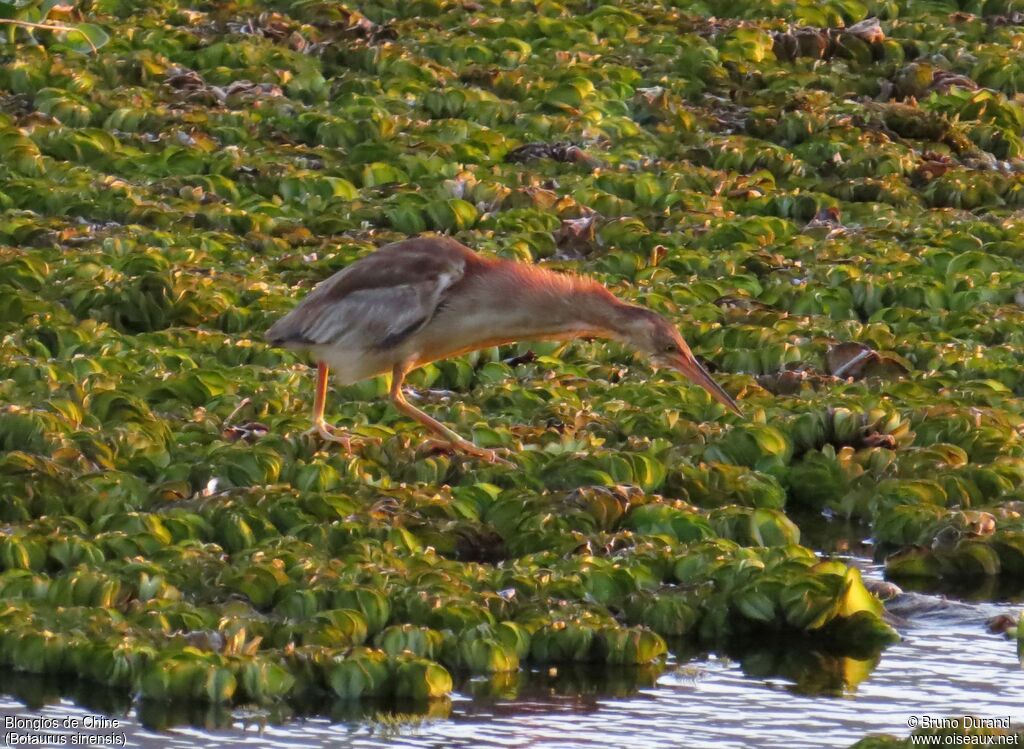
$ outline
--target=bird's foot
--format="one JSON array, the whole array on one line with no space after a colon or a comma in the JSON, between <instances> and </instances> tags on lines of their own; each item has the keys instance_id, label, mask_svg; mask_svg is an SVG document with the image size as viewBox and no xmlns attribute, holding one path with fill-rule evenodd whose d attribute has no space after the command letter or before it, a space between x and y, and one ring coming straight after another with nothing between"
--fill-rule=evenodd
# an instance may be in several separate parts
<instances>
[{"instance_id":1,"label":"bird's foot","mask_svg":"<svg viewBox=\"0 0 1024 749\"><path fill-rule=\"evenodd\" d=\"M488 463L493 464L502 465L506 467L516 467L514 463L501 456L500 452L509 454L508 450L503 449L500 451L483 448L474 445L472 451L466 451L471 454L484 460Z\"/></svg>"},{"instance_id":2,"label":"bird's foot","mask_svg":"<svg viewBox=\"0 0 1024 749\"><path fill-rule=\"evenodd\" d=\"M354 447L361 447L368 443L380 444L380 438L355 437L347 431L329 424L323 421L315 422L310 429L304 432L302 436L311 436L318 437L324 441L337 443L342 445L346 452L351 452Z\"/></svg>"},{"instance_id":3,"label":"bird's foot","mask_svg":"<svg viewBox=\"0 0 1024 749\"><path fill-rule=\"evenodd\" d=\"M437 439L439 440L427 440L420 448L425 451L438 450L454 452L459 451L482 459L489 463L502 465L515 468L515 464L502 457L500 453L509 454L505 448L498 451L480 447L467 440L453 441Z\"/></svg>"}]
</instances>

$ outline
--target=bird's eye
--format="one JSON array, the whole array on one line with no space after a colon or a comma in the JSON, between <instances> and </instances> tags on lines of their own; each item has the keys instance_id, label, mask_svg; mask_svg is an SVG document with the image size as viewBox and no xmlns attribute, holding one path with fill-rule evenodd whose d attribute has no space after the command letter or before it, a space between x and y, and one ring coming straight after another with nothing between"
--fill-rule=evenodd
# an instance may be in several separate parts
<instances>
[{"instance_id":1,"label":"bird's eye","mask_svg":"<svg viewBox=\"0 0 1024 749\"><path fill-rule=\"evenodd\" d=\"M677 345L673 343L663 345L662 351L665 353L678 353L679 349Z\"/></svg>"}]
</instances>

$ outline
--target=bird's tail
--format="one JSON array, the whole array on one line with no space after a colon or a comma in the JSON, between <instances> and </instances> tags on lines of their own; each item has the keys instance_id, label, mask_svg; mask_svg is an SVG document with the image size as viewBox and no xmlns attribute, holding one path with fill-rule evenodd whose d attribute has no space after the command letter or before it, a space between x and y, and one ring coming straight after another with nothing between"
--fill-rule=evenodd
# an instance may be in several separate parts
<instances>
[{"instance_id":1,"label":"bird's tail","mask_svg":"<svg viewBox=\"0 0 1024 749\"><path fill-rule=\"evenodd\" d=\"M280 319L265 332L265 340L272 345L285 347L310 345L316 342L307 339L301 332L302 326L293 311Z\"/></svg>"}]
</instances>

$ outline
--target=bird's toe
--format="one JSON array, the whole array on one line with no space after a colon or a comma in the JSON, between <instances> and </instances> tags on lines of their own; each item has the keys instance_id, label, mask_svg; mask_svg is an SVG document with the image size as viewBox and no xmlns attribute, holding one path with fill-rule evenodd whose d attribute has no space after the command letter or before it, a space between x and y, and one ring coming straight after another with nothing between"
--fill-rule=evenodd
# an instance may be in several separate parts
<instances>
[{"instance_id":1,"label":"bird's toe","mask_svg":"<svg viewBox=\"0 0 1024 749\"><path fill-rule=\"evenodd\" d=\"M483 459L488 463L502 465L508 467L515 467L515 464L503 457L502 454L509 454L508 450L503 449L499 451L483 448L477 448L474 454Z\"/></svg>"},{"instance_id":2,"label":"bird's toe","mask_svg":"<svg viewBox=\"0 0 1024 749\"><path fill-rule=\"evenodd\" d=\"M495 454L492 460L489 461L497 464L512 468L516 467L516 464L510 461Z\"/></svg>"},{"instance_id":3,"label":"bird's toe","mask_svg":"<svg viewBox=\"0 0 1024 749\"><path fill-rule=\"evenodd\" d=\"M310 429L303 433L303 436L313 436L327 442L333 442L342 445L346 451L351 451L353 441L350 434L344 430L332 426L324 422L320 422L313 425Z\"/></svg>"},{"instance_id":4,"label":"bird's toe","mask_svg":"<svg viewBox=\"0 0 1024 749\"><path fill-rule=\"evenodd\" d=\"M450 453L461 452L482 459L488 463L512 467L516 465L501 456L509 453L503 449L499 451L486 448L482 448L467 441L456 443L443 440L428 440L420 445L420 452L433 453L441 452Z\"/></svg>"}]
</instances>

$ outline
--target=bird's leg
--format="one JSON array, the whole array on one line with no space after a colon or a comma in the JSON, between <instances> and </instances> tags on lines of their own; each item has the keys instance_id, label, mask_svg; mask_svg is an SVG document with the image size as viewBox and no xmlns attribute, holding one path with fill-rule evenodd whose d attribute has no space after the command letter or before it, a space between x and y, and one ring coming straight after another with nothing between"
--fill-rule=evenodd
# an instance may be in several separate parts
<instances>
[{"instance_id":1,"label":"bird's leg","mask_svg":"<svg viewBox=\"0 0 1024 749\"><path fill-rule=\"evenodd\" d=\"M342 445L348 452L351 448L351 436L346 432L326 423L324 419L325 404L329 378L329 368L324 362L318 362L317 379L312 420L314 425L303 434L310 435L316 435L325 441L336 442Z\"/></svg>"},{"instance_id":2,"label":"bird's leg","mask_svg":"<svg viewBox=\"0 0 1024 749\"><path fill-rule=\"evenodd\" d=\"M394 366L390 394L391 401L399 411L415 420L442 437L447 445L467 453L484 459L491 463L501 463L507 465L514 465L499 456L495 451L480 447L462 437L451 429L414 406L407 401L402 390L402 384L407 371L406 366L400 364Z\"/></svg>"}]
</instances>

